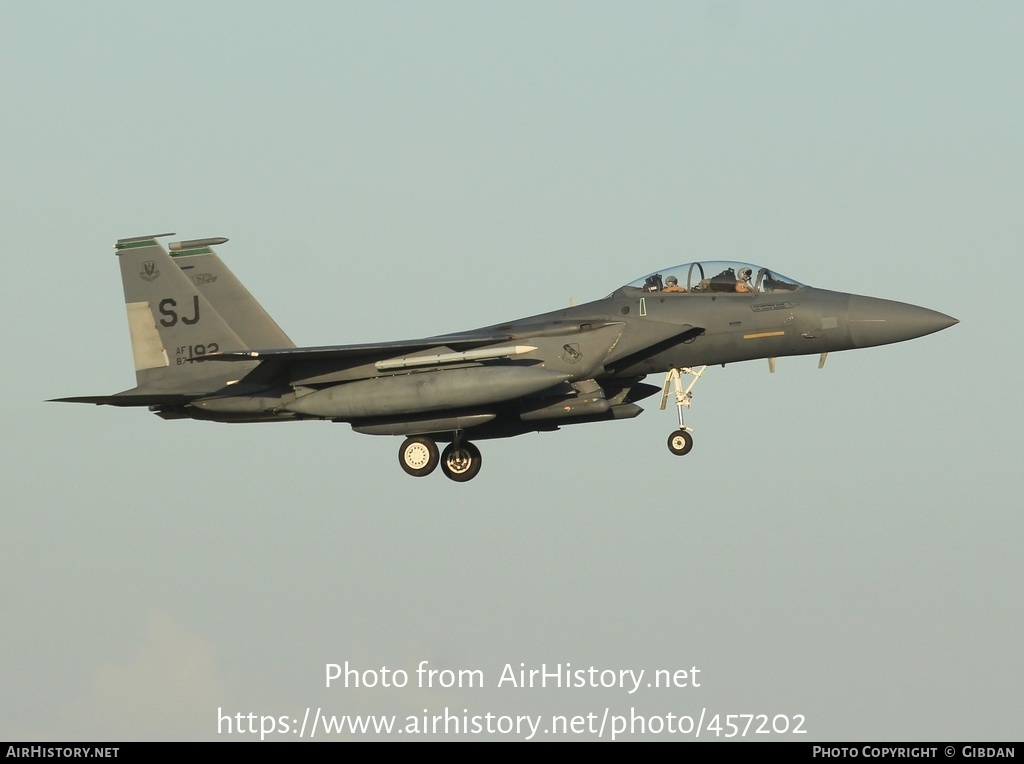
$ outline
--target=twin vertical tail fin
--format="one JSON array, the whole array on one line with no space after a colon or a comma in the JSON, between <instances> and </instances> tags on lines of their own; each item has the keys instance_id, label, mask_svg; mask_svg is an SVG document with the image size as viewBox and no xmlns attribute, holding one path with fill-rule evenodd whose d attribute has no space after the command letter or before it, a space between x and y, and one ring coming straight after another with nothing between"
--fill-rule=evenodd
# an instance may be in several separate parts
<instances>
[{"instance_id":1,"label":"twin vertical tail fin","mask_svg":"<svg viewBox=\"0 0 1024 764\"><path fill-rule=\"evenodd\" d=\"M215 238L176 242L169 244L170 256L216 311L235 332L248 349L277 349L292 348L296 346L227 266L221 260L211 247L226 242L226 238Z\"/></svg>"},{"instance_id":2,"label":"twin vertical tail fin","mask_svg":"<svg viewBox=\"0 0 1024 764\"><path fill-rule=\"evenodd\" d=\"M127 393L138 395L151 393L200 394L213 392L236 380L256 364L231 365L226 371L220 364L192 363L193 359L208 353L289 347L295 346L210 247L227 239L206 239L172 243L173 258L156 239L164 234L119 240L115 245L120 267L136 374L137 388Z\"/></svg>"}]
</instances>

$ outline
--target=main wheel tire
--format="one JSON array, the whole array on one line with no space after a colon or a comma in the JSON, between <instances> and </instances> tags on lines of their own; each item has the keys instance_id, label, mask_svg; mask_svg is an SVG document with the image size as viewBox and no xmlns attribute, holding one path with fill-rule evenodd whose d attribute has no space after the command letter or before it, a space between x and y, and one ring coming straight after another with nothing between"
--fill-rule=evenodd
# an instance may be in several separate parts
<instances>
[{"instance_id":1,"label":"main wheel tire","mask_svg":"<svg viewBox=\"0 0 1024 764\"><path fill-rule=\"evenodd\" d=\"M685 430L677 430L670 435L668 439L668 448L674 455L681 456L688 454L691 450L693 446L693 439L690 433Z\"/></svg>"},{"instance_id":2,"label":"main wheel tire","mask_svg":"<svg viewBox=\"0 0 1024 764\"><path fill-rule=\"evenodd\" d=\"M437 466L439 462L438 448L432 439L420 436L407 438L400 447L399 454L399 462L402 468L407 474L417 477L422 477L430 474Z\"/></svg>"},{"instance_id":3,"label":"main wheel tire","mask_svg":"<svg viewBox=\"0 0 1024 764\"><path fill-rule=\"evenodd\" d=\"M466 482L474 478L480 471L482 464L482 457L478 448L470 442L463 442L457 450L452 443L446 446L441 455L441 468L445 475L450 479L457 482Z\"/></svg>"}]
</instances>

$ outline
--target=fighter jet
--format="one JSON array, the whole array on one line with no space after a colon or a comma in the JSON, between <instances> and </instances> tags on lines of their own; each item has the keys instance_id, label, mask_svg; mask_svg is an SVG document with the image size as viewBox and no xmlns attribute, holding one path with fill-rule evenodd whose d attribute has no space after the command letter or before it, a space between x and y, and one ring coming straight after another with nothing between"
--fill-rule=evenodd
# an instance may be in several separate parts
<instances>
[{"instance_id":1,"label":"fighter jet","mask_svg":"<svg viewBox=\"0 0 1024 764\"><path fill-rule=\"evenodd\" d=\"M162 418L237 422L324 420L347 423L360 434L406 436L399 450L399 463L407 474L423 478L440 465L447 478L464 483L477 475L483 459L474 441L556 430L562 426L634 418L643 411L636 402L661 392L661 409L674 399L679 423L667 440L674 455L687 455L693 446L692 429L684 424L683 411L691 406L693 387L707 366L766 358L773 372L776 357L817 354L820 367L830 352L894 343L934 333L958 322L948 315L908 304L810 287L768 268L741 262L701 261L662 269L620 287L601 300L461 333L384 343L297 348L212 250L224 237L174 242L166 249L156 240L174 233L119 239L114 247L120 264L137 386L114 395L62 398L58 401L148 408ZM661 388L642 382L651 374L665 374Z\"/></svg>"}]
</instances>

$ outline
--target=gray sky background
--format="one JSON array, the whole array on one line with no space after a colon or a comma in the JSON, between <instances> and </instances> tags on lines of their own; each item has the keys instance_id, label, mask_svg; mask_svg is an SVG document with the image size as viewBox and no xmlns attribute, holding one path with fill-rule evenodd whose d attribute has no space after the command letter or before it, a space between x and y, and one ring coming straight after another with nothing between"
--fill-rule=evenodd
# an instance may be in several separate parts
<instances>
[{"instance_id":1,"label":"gray sky background","mask_svg":"<svg viewBox=\"0 0 1024 764\"><path fill-rule=\"evenodd\" d=\"M1020 250L1024 225L1023 7L1018 3L176 3L0 3L0 203L4 212L2 311L7 406L0 463L0 739L216 739L218 711L300 719L308 706L332 714L604 714L804 714L807 740L1020 740L1024 673L1021 548ZM675 419L651 398L641 418L483 444L484 471L470 484L406 477L396 462L398 438L371 438L328 423L234 426L159 419L143 411L43 403L49 397L110 394L135 384L113 240L162 231L231 238L218 252L299 345L384 341L476 327L595 298L654 269L697 259L741 259L769 266L808 284L920 304L960 318L959 327L905 344L833 355L822 372L811 357L712 368L695 389L693 454L678 460L664 446ZM642 670L700 668L700 688L526 690L495 686L505 663ZM325 663L412 670L424 659L434 668L481 669L487 686L464 690L324 688Z\"/></svg>"}]
</instances>

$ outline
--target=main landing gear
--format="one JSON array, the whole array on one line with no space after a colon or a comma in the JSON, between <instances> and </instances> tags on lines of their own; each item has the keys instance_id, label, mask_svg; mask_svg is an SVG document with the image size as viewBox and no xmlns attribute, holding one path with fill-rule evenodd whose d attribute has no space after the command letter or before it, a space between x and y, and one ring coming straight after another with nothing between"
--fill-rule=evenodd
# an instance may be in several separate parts
<instances>
[{"instance_id":1,"label":"main landing gear","mask_svg":"<svg viewBox=\"0 0 1024 764\"><path fill-rule=\"evenodd\" d=\"M692 389L707 367L703 366L696 368L672 368L666 375L660 409L665 410L670 392L675 395L679 424L679 428L669 436L667 446L674 455L681 456L688 454L693 446L692 429L684 424L683 409L690 408L692 400ZM684 390L682 383L682 375L688 375L694 377Z\"/></svg>"},{"instance_id":2,"label":"main landing gear","mask_svg":"<svg viewBox=\"0 0 1024 764\"><path fill-rule=\"evenodd\" d=\"M403 470L410 475L417 477L429 476L440 463L443 472L448 478L456 482L466 482L474 478L480 471L482 464L482 457L480 451L474 444L463 440L457 435L454 441L439 454L435 440L426 436L413 436L406 439L399 448L399 463Z\"/></svg>"},{"instance_id":3,"label":"main landing gear","mask_svg":"<svg viewBox=\"0 0 1024 764\"><path fill-rule=\"evenodd\" d=\"M399 450L399 462L404 471L415 477L421 477L431 474L439 463L439 454L436 444L432 439L420 436L406 438Z\"/></svg>"},{"instance_id":4,"label":"main landing gear","mask_svg":"<svg viewBox=\"0 0 1024 764\"><path fill-rule=\"evenodd\" d=\"M474 478L480 471L482 464L482 458L479 449L472 443L465 441L460 444L454 442L445 447L441 456L441 467L446 477L457 482L466 482Z\"/></svg>"}]
</instances>

